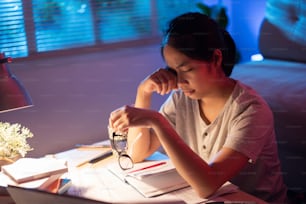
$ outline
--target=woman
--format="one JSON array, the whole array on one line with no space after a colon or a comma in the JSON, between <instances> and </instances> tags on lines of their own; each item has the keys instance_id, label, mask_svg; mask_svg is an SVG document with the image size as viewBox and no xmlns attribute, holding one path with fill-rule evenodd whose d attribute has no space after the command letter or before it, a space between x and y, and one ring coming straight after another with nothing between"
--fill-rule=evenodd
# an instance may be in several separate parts
<instances>
[{"instance_id":1,"label":"woman","mask_svg":"<svg viewBox=\"0 0 306 204\"><path fill-rule=\"evenodd\" d=\"M168 68L158 70L142 81L138 87L134 106L125 106L112 112L109 119L109 124L116 132L128 132L128 141L130 154L134 162L142 161L162 146L174 164L179 173L201 197L208 197L227 181L231 181L245 191L272 203L283 203L286 195L286 189L283 183L277 151L272 113L265 101L251 88L229 77L233 69L236 53L235 44L228 32L218 27L217 23L205 15L198 13L187 13L173 19L170 23L163 40L161 51ZM168 99L162 106L159 112L150 109L151 99L154 92L162 95L171 93Z\"/></svg>"}]
</instances>

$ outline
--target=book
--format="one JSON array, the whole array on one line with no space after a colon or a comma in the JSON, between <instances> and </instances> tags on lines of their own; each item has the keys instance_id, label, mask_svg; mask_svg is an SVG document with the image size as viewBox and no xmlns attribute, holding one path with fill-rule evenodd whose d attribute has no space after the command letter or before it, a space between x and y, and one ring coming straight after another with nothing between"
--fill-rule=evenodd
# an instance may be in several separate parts
<instances>
[{"instance_id":1,"label":"book","mask_svg":"<svg viewBox=\"0 0 306 204\"><path fill-rule=\"evenodd\" d=\"M58 182L61 178L63 174L56 174L49 176L42 184L37 187L36 188L40 190L43 190L55 193L57 192L57 189L59 186Z\"/></svg>"},{"instance_id":2,"label":"book","mask_svg":"<svg viewBox=\"0 0 306 204\"><path fill-rule=\"evenodd\" d=\"M71 179L65 178L58 178L56 179L48 185L46 186L41 186L37 189L42 190L52 193L62 194L66 192L72 184L72 183Z\"/></svg>"},{"instance_id":3,"label":"book","mask_svg":"<svg viewBox=\"0 0 306 204\"><path fill-rule=\"evenodd\" d=\"M174 166L170 160L159 160L157 161L147 161L140 163L134 165L133 169L127 170L121 170L118 163L113 163L108 166L109 170L118 177L125 182L129 184L139 192L145 197L152 197L160 195L184 188L190 185L179 175Z\"/></svg>"},{"instance_id":4,"label":"book","mask_svg":"<svg viewBox=\"0 0 306 204\"><path fill-rule=\"evenodd\" d=\"M56 175L51 175L45 182L38 187L36 188L39 190L48 191L46 192L62 194L66 192L70 187L72 184L72 183L71 179L67 178L63 178L63 174L54 174Z\"/></svg>"},{"instance_id":5,"label":"book","mask_svg":"<svg viewBox=\"0 0 306 204\"><path fill-rule=\"evenodd\" d=\"M18 184L51 176L51 175L62 174L68 171L68 168L66 164L66 161L57 159L44 157L45 158L22 158L13 163L8 165L2 166L2 172L5 174Z\"/></svg>"}]
</instances>

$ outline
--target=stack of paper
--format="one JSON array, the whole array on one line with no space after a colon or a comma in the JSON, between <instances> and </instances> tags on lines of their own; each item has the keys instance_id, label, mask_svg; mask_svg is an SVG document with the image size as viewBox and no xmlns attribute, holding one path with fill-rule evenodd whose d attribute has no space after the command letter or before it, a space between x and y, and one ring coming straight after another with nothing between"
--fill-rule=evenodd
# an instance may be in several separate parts
<instances>
[{"instance_id":1,"label":"stack of paper","mask_svg":"<svg viewBox=\"0 0 306 204\"><path fill-rule=\"evenodd\" d=\"M149 161L141 163L135 164L134 169L124 171L120 169L119 165L116 163L109 165L108 169L117 176L132 186L144 196L147 197L151 197L171 192L189 186L189 185L178 173L173 165L170 160L161 160L157 161Z\"/></svg>"},{"instance_id":2,"label":"stack of paper","mask_svg":"<svg viewBox=\"0 0 306 204\"><path fill-rule=\"evenodd\" d=\"M65 161L52 158L22 158L13 163L8 165L2 166L2 172L5 174L18 184L35 180L51 176L52 175L57 175L62 174L68 171L68 169Z\"/></svg>"}]
</instances>

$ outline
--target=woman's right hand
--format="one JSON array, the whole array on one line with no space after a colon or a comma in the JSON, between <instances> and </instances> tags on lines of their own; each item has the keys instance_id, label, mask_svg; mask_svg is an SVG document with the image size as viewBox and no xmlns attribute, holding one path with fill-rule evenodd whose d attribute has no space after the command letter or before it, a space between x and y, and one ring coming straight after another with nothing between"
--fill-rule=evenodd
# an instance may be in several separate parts
<instances>
[{"instance_id":1,"label":"woman's right hand","mask_svg":"<svg viewBox=\"0 0 306 204\"><path fill-rule=\"evenodd\" d=\"M161 95L169 94L172 90L177 89L177 79L176 75L174 71L170 71L167 69L161 68L156 71L150 75L146 78L140 83L139 88L141 90L145 93L151 94L155 92Z\"/></svg>"}]
</instances>

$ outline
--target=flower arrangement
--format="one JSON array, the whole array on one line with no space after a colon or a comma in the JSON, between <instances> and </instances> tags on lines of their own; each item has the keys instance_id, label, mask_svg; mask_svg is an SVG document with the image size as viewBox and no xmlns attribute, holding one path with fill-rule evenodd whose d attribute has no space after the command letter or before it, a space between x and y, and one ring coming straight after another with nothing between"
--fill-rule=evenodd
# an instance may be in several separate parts
<instances>
[{"instance_id":1,"label":"flower arrangement","mask_svg":"<svg viewBox=\"0 0 306 204\"><path fill-rule=\"evenodd\" d=\"M22 127L19 123L11 124L7 122L0 122L0 158L2 159L11 160L17 157L24 157L28 151L29 151L33 150L27 142L27 139L33 137L33 135L28 128L24 127Z\"/></svg>"}]
</instances>

